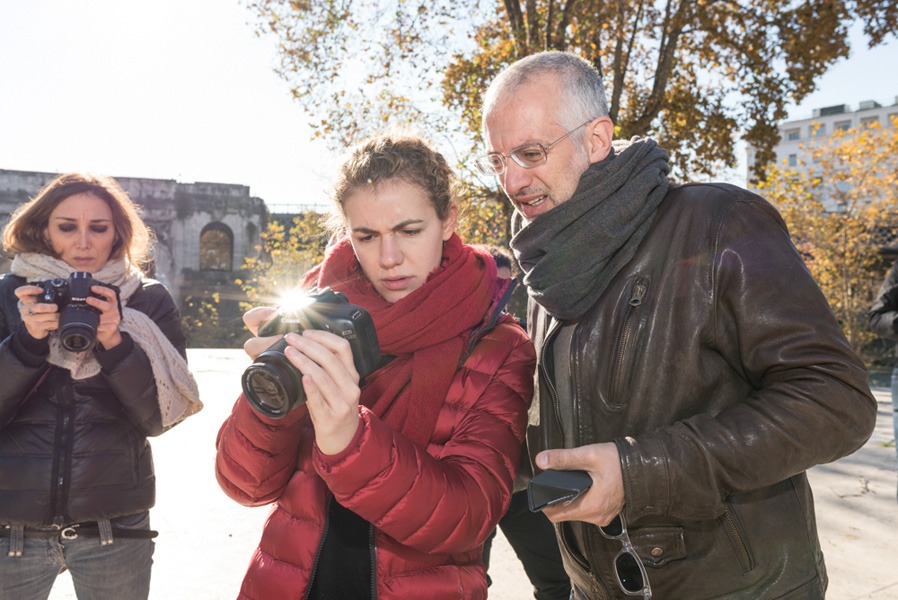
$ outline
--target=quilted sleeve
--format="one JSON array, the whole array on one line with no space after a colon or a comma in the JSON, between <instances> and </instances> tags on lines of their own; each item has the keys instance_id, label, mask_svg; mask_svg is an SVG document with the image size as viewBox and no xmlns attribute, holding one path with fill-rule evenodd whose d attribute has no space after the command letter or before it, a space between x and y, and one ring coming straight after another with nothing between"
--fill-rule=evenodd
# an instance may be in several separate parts
<instances>
[{"instance_id":1,"label":"quilted sleeve","mask_svg":"<svg viewBox=\"0 0 898 600\"><path fill-rule=\"evenodd\" d=\"M535 355L531 342L518 324L502 323L485 336L456 375L440 415L433 441L426 450L416 445L365 409L362 413L363 426L358 444L337 456L325 456L315 451L316 468L340 503L354 511L400 543L424 552L459 552L478 547L494 528L508 505L519 461L528 408L532 398Z\"/></svg>"}]
</instances>

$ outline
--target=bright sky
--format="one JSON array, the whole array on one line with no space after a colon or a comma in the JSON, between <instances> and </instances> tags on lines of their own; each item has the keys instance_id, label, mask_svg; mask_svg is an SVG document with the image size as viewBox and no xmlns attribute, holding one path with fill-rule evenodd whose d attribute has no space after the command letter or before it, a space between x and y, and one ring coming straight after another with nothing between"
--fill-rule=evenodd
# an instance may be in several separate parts
<instances>
[{"instance_id":1,"label":"bright sky","mask_svg":"<svg viewBox=\"0 0 898 600\"><path fill-rule=\"evenodd\" d=\"M272 71L277 64L275 39L254 36L251 12L234 0L0 0L0 169L57 172L87 170L110 175L227 183L248 185L252 194L272 203L324 203L335 158L320 141L311 143L311 132L300 106L291 99L287 84Z\"/></svg>"},{"instance_id":2,"label":"bright sky","mask_svg":"<svg viewBox=\"0 0 898 600\"><path fill-rule=\"evenodd\" d=\"M852 110L857 110L859 102L872 99L884 106L898 104L898 31L886 39L886 43L869 50L860 26L855 24L850 33L851 53L848 59L839 61L818 81L817 90L811 94L797 107L793 106L789 111L789 120L811 118L813 109L847 103Z\"/></svg>"},{"instance_id":3,"label":"bright sky","mask_svg":"<svg viewBox=\"0 0 898 600\"><path fill-rule=\"evenodd\" d=\"M312 137L300 106L290 98L288 86L274 74L276 43L272 37L258 38L253 33L251 12L234 0L0 0L0 169L58 172L85 170L111 175L250 185L251 193L271 204L308 204L325 202L330 179L339 158ZM808 118L813 108L869 100L891 105L898 95L898 43L893 36L886 46L871 50L857 44L850 59L839 63L820 81L819 90L790 112L790 118Z\"/></svg>"}]
</instances>

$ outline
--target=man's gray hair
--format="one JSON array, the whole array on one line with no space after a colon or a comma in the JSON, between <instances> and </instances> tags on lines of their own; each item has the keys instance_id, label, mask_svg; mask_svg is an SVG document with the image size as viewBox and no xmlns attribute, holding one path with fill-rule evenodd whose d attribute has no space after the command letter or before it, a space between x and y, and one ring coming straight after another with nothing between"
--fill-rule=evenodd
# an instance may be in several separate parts
<instances>
[{"instance_id":1,"label":"man's gray hair","mask_svg":"<svg viewBox=\"0 0 898 600\"><path fill-rule=\"evenodd\" d=\"M493 81L487 89L483 97L482 123L484 134L487 133L486 119L497 103L521 87L547 73L556 77L560 88L544 90L546 94L559 94L562 98L562 113L558 116L562 125L569 129L573 129L587 120L608 115L608 109L602 77L590 62L572 53L556 51L544 51L524 58L505 68Z\"/></svg>"}]
</instances>

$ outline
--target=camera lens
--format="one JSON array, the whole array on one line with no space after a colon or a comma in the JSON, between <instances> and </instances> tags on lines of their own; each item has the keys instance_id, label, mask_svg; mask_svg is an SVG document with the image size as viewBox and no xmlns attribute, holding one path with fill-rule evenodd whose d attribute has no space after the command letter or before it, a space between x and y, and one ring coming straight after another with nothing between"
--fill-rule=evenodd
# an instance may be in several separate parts
<instances>
[{"instance_id":1,"label":"camera lens","mask_svg":"<svg viewBox=\"0 0 898 600\"><path fill-rule=\"evenodd\" d=\"M271 418L282 418L295 407L305 402L305 397L301 382L301 374L288 360L282 352L286 347L286 341L282 339L258 356L255 362L246 369L242 376L242 384L244 393L254 408L261 413Z\"/></svg>"},{"instance_id":2,"label":"camera lens","mask_svg":"<svg viewBox=\"0 0 898 600\"><path fill-rule=\"evenodd\" d=\"M96 338L96 332L99 321L99 314L94 308L81 304L69 304L64 306L60 312L59 325L59 335L62 346L67 350L73 352L81 352L91 348Z\"/></svg>"},{"instance_id":3,"label":"camera lens","mask_svg":"<svg viewBox=\"0 0 898 600\"><path fill-rule=\"evenodd\" d=\"M79 352L87 350L93 341L93 338L88 331L82 330L76 330L61 334L61 343L66 350L73 352Z\"/></svg>"}]
</instances>

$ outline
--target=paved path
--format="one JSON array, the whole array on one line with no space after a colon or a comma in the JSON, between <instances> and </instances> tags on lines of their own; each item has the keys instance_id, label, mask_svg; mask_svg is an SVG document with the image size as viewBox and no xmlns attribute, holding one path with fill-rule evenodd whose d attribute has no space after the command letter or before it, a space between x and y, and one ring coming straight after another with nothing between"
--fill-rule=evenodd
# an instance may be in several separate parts
<instances>
[{"instance_id":1,"label":"paved path","mask_svg":"<svg viewBox=\"0 0 898 600\"><path fill-rule=\"evenodd\" d=\"M269 509L240 507L221 492L214 477L214 440L219 427L228 414L239 391L239 377L247 362L242 351L190 349L189 362L196 373L205 409L153 442L158 484L156 508L151 511L152 526L161 533L157 541L151 600L233 600ZM829 600L898 599L898 504L896 500L896 463L891 430L891 406L886 390L876 390L880 409L877 430L868 444L856 454L830 465L815 468L810 475L816 493L818 521L830 576ZM500 532L494 543L492 556L490 600L525 600L532 597L528 580ZM75 600L69 576L60 576L49 599L53 600Z\"/></svg>"},{"instance_id":2,"label":"paved path","mask_svg":"<svg viewBox=\"0 0 898 600\"><path fill-rule=\"evenodd\" d=\"M875 388L874 393L878 401L878 416L876 429L867 444L855 453L834 463L815 467L808 473L815 497L818 529L830 579L827 600L898 600L898 502L896 498L896 455L892 425L891 397L887 389Z\"/></svg>"}]
</instances>

